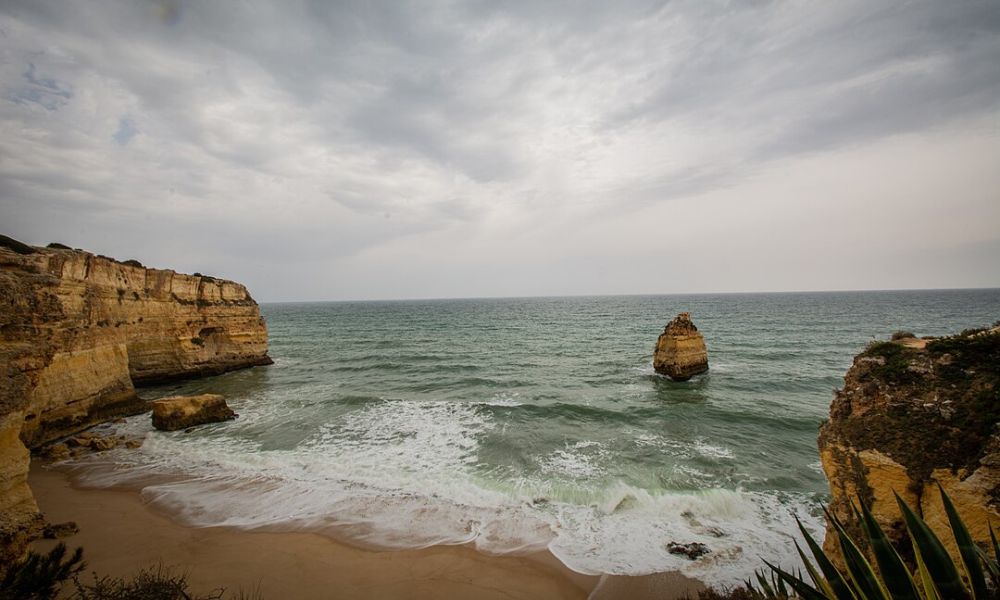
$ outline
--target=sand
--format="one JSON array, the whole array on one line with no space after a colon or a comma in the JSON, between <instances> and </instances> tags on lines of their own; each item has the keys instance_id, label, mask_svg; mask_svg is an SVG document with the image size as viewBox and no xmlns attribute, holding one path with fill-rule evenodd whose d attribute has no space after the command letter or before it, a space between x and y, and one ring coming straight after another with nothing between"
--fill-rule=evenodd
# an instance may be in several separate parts
<instances>
[{"instance_id":1,"label":"sand","mask_svg":"<svg viewBox=\"0 0 1000 600\"><path fill-rule=\"evenodd\" d=\"M673 573L639 577L594 577L574 573L547 552L528 556L489 556L467 546L437 546L420 550L377 551L355 548L322 535L306 532L253 532L222 527L194 528L183 526L145 505L138 493L129 491L76 489L65 474L33 462L29 482L42 512L52 524L75 520L81 531L63 540L70 547L83 546L88 572L125 577L140 568L160 565L186 575L193 591L204 594L221 587L231 592L258 592L263 599L497 599L542 599L681 598L702 588L698 582ZM56 542L44 540L35 543L35 550L47 550Z\"/></svg>"}]
</instances>

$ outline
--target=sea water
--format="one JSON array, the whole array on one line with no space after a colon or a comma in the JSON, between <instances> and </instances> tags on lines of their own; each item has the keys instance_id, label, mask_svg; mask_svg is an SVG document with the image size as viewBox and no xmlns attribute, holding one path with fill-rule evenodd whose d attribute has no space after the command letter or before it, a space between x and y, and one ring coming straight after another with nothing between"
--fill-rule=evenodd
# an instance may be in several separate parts
<instances>
[{"instance_id":1,"label":"sea water","mask_svg":"<svg viewBox=\"0 0 1000 600\"><path fill-rule=\"evenodd\" d=\"M224 394L240 418L183 432L153 432L145 415L117 427L146 438L141 449L93 455L75 466L84 486L136 486L148 501L188 525L315 531L374 548L408 548L465 543L496 554L549 550L569 567L582 573L640 574L676 570L714 584L736 584L762 565L761 557L795 567L796 517L822 538L821 506L829 494L816 449L817 430L852 358L867 342L904 328L918 335L943 335L1000 319L1000 290L694 295L263 304L275 365L141 391L144 397L213 392ZM681 311L688 311L707 341L710 371L681 384L653 373L651 353L664 324ZM668 552L668 543L703 542L712 552L696 561Z\"/></svg>"}]
</instances>

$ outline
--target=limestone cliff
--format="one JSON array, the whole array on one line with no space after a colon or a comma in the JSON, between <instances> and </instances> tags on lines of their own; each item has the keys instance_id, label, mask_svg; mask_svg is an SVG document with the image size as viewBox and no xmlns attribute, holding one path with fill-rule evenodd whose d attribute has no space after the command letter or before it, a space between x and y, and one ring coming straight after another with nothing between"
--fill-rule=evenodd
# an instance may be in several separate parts
<instances>
[{"instance_id":1,"label":"limestone cliff","mask_svg":"<svg viewBox=\"0 0 1000 600\"><path fill-rule=\"evenodd\" d=\"M956 552L937 489L939 483L953 500L975 540L985 542L989 540L989 523L1000 524L1000 435L997 425L1000 408L1000 327L990 330L968 331L953 337L921 340L908 336L895 336L892 342L875 342L856 357L832 403L829 420L821 427L818 442L822 464L831 486L831 510L847 522L852 522L850 502L860 496L869 506L890 537L899 542L906 535L893 495L894 491L918 511L952 551ZM828 531L826 549L836 555L835 536Z\"/></svg>"},{"instance_id":2,"label":"limestone cliff","mask_svg":"<svg viewBox=\"0 0 1000 600\"><path fill-rule=\"evenodd\" d=\"M30 247L0 235L0 514L5 515L0 527L0 548L16 547L27 526L37 521L37 509L25 482L28 458L26 447L35 447L115 416L145 411L148 406L136 395L135 384L218 373L272 362L267 355L267 329L256 304L243 285L206 276L180 274L170 270L148 269L134 261L121 262L79 250Z\"/></svg>"},{"instance_id":3,"label":"limestone cliff","mask_svg":"<svg viewBox=\"0 0 1000 600\"><path fill-rule=\"evenodd\" d=\"M658 339L654 350L653 365L656 372L667 376L676 381L685 381L694 375L706 371L708 367L707 351L703 337L691 320L689 313L683 312L670 321Z\"/></svg>"}]
</instances>

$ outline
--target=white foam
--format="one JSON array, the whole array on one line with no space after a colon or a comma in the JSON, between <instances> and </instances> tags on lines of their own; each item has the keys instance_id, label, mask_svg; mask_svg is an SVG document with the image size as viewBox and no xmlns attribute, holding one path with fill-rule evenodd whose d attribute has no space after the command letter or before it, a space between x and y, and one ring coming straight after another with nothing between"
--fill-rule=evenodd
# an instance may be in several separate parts
<instances>
[{"instance_id":1,"label":"white foam","mask_svg":"<svg viewBox=\"0 0 1000 600\"><path fill-rule=\"evenodd\" d=\"M605 470L598 462L608 454L601 444L594 442L578 442L572 445L567 444L566 448L554 451L538 462L542 471L547 473L574 479L587 478L593 478L602 474Z\"/></svg>"},{"instance_id":2,"label":"white foam","mask_svg":"<svg viewBox=\"0 0 1000 600\"><path fill-rule=\"evenodd\" d=\"M549 549L569 567L583 573L646 574L674 569L714 584L738 584L761 566L760 556L770 557L790 569L799 563L791 541L797 532L791 515L796 513L819 539L824 531L813 501L805 496L715 489L692 493L652 491L601 479L612 456L606 444L588 440L572 442L538 459L539 474L500 482L485 477L477 455L482 437L497 428L489 411L472 404L420 401L386 401L363 405L318 428L318 432L288 450L270 450L239 436L241 429L263 427L289 415L287 410L259 399L247 399L239 420L214 429L202 429L190 434L150 431L147 416L130 419L118 427L147 440L137 451L111 451L80 461L82 483L96 486L131 485L141 487L143 498L189 525L320 531L383 548L408 548L442 544L472 543L482 551L499 554ZM684 444L647 432L632 432L635 443L658 447L668 454L729 460L732 451L704 440ZM704 542L713 552L695 562L669 553L665 546L670 542ZM685 478L709 486L712 477L688 465L675 466Z\"/></svg>"},{"instance_id":3,"label":"white foam","mask_svg":"<svg viewBox=\"0 0 1000 600\"><path fill-rule=\"evenodd\" d=\"M479 404L494 406L512 407L524 405L521 399L521 394L518 392L498 392L487 401L479 402Z\"/></svg>"},{"instance_id":4,"label":"white foam","mask_svg":"<svg viewBox=\"0 0 1000 600\"><path fill-rule=\"evenodd\" d=\"M705 438L699 437L690 442L670 439L663 436L646 431L638 431L632 430L625 432L631 434L633 443L641 447L652 447L663 451L667 454L679 458L688 459L698 456L715 460L728 460L736 457L732 450L724 446L708 442Z\"/></svg>"},{"instance_id":5,"label":"white foam","mask_svg":"<svg viewBox=\"0 0 1000 600\"><path fill-rule=\"evenodd\" d=\"M694 442L694 449L702 456L714 459L733 459L735 454L728 448L708 443L704 438L697 438Z\"/></svg>"}]
</instances>

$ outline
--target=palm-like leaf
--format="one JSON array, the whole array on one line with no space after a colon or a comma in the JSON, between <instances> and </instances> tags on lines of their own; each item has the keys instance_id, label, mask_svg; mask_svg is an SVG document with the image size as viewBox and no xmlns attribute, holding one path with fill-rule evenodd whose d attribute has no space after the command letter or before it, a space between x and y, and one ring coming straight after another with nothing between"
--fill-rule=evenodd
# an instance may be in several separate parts
<instances>
[{"instance_id":1,"label":"palm-like leaf","mask_svg":"<svg viewBox=\"0 0 1000 600\"><path fill-rule=\"evenodd\" d=\"M833 524L838 536L838 540L850 580L852 582L855 593L861 598L868 600L888 600L881 584L871 565L851 537L845 530L841 522L833 515L827 511L827 518Z\"/></svg>"},{"instance_id":2,"label":"palm-like leaf","mask_svg":"<svg viewBox=\"0 0 1000 600\"><path fill-rule=\"evenodd\" d=\"M974 598L978 600L985 600L987 596L986 582L978 550L967 529L950 499L939 484L940 495L964 565L966 573L972 588Z\"/></svg>"},{"instance_id":3,"label":"palm-like leaf","mask_svg":"<svg viewBox=\"0 0 1000 600\"><path fill-rule=\"evenodd\" d=\"M896 600L917 600L919 596L909 571L868 508L862 500L859 516L864 530L876 559L883 584L888 596Z\"/></svg>"},{"instance_id":4,"label":"palm-like leaf","mask_svg":"<svg viewBox=\"0 0 1000 600\"><path fill-rule=\"evenodd\" d=\"M818 590L809 585L802 580L801 576L797 577L766 561L763 562L778 576L779 581L786 582L793 588L798 596L806 600L827 600L827 597Z\"/></svg>"},{"instance_id":5,"label":"palm-like leaf","mask_svg":"<svg viewBox=\"0 0 1000 600\"><path fill-rule=\"evenodd\" d=\"M904 518L918 564L918 568L926 571L926 577L922 577L926 582L927 576L932 581L932 586L925 585L925 592L929 595L931 586L944 600L967 598L969 595L962 582L955 564L940 541L923 520L918 517L897 494L896 499Z\"/></svg>"},{"instance_id":6,"label":"palm-like leaf","mask_svg":"<svg viewBox=\"0 0 1000 600\"><path fill-rule=\"evenodd\" d=\"M819 545L796 517L796 522L806 541L808 546L833 593L829 598L836 598L836 600L856 600L856 596L851 589L848 583Z\"/></svg>"},{"instance_id":7,"label":"palm-like leaf","mask_svg":"<svg viewBox=\"0 0 1000 600\"><path fill-rule=\"evenodd\" d=\"M993 557L975 544L947 494L941 489L942 501L968 577L968 586L963 582L956 563L924 521L896 496L913 549L920 582L919 586L867 506L862 501L860 510L852 505L878 567L877 572L837 517L825 510L828 521L833 528L846 566L844 574L836 568L830 558L797 519L798 526L816 562L812 563L796 541L795 547L812 583L807 582L800 571L794 574L764 560L770 571L770 581L763 571L755 573L758 589L751 580L746 582L747 591L753 600L786 600L793 597L806 600L983 600L995 596L1000 583L1000 545L990 525ZM991 575L993 588L986 586L985 572Z\"/></svg>"}]
</instances>

